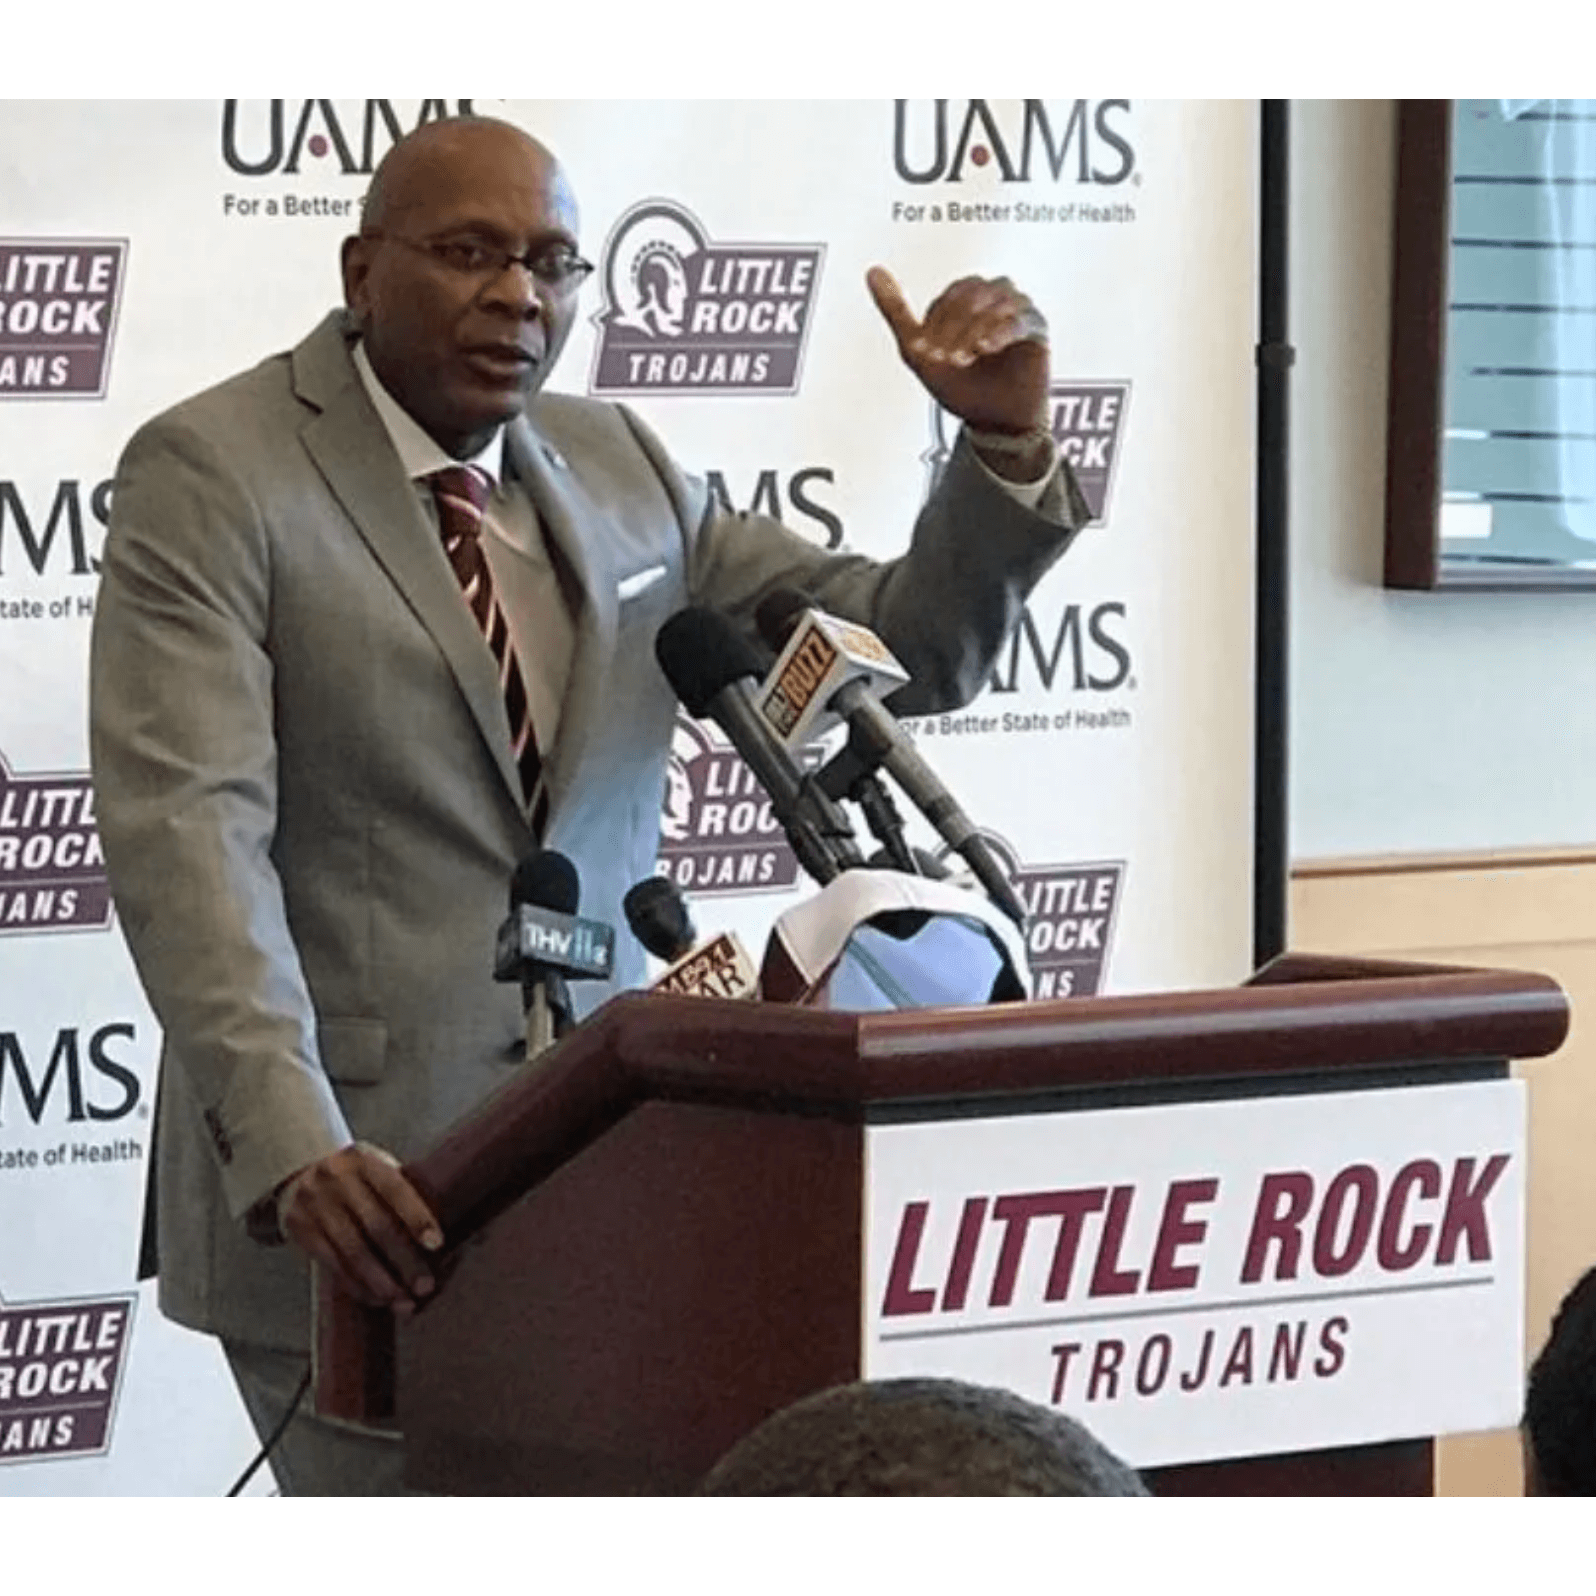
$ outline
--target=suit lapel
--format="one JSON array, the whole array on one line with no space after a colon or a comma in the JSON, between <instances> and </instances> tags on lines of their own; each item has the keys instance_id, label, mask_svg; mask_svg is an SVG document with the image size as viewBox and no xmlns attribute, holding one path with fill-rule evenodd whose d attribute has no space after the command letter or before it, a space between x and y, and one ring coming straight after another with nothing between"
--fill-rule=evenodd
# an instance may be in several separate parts
<instances>
[{"instance_id":1,"label":"suit lapel","mask_svg":"<svg viewBox=\"0 0 1596 1596\"><path fill-rule=\"evenodd\" d=\"M511 756L506 717L492 657L464 602L441 546L351 363L340 316L329 317L294 353L296 391L320 411L302 431L306 447L356 529L441 651L517 806L523 808L518 774Z\"/></svg>"},{"instance_id":2,"label":"suit lapel","mask_svg":"<svg viewBox=\"0 0 1596 1596\"><path fill-rule=\"evenodd\" d=\"M562 455L525 420L516 420L507 431L507 456L511 470L521 480L536 510L549 546L574 581L578 596L575 647L554 750L545 750L545 769L552 811L556 814L571 789L593 729L604 710L603 696L615 645L618 612L617 581L603 538L596 535L603 521Z\"/></svg>"}]
</instances>

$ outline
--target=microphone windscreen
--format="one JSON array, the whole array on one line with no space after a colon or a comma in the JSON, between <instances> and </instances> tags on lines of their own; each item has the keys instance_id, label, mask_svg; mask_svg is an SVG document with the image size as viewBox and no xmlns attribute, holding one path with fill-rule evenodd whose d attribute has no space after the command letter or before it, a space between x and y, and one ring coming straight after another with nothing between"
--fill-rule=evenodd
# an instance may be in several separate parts
<instances>
[{"instance_id":1,"label":"microphone windscreen","mask_svg":"<svg viewBox=\"0 0 1596 1596\"><path fill-rule=\"evenodd\" d=\"M696 939L696 933L687 904L678 887L666 877L654 876L640 881L628 890L623 900L623 911L633 933L653 957L672 964L692 947Z\"/></svg>"},{"instance_id":2,"label":"microphone windscreen","mask_svg":"<svg viewBox=\"0 0 1596 1596\"><path fill-rule=\"evenodd\" d=\"M523 904L565 915L575 915L580 899L580 888L577 870L571 860L557 850L543 849L529 854L519 861L512 875L510 887L510 904L512 911Z\"/></svg>"},{"instance_id":3,"label":"microphone windscreen","mask_svg":"<svg viewBox=\"0 0 1596 1596\"><path fill-rule=\"evenodd\" d=\"M706 715L711 701L734 681L744 677L760 678L764 668L755 650L724 615L704 607L691 607L677 613L661 627L655 642L656 657L670 685L690 715L698 719Z\"/></svg>"},{"instance_id":4,"label":"microphone windscreen","mask_svg":"<svg viewBox=\"0 0 1596 1596\"><path fill-rule=\"evenodd\" d=\"M809 609L817 607L811 599L792 587L782 587L774 590L761 600L755 611L755 621L761 637L774 650L779 653L785 648L802 614Z\"/></svg>"}]
</instances>

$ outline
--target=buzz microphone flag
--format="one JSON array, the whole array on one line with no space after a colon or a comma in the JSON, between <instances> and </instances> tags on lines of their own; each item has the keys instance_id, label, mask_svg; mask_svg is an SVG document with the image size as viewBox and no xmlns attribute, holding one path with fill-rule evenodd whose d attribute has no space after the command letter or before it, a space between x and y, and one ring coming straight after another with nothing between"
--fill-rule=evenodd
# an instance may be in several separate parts
<instances>
[{"instance_id":1,"label":"buzz microphone flag","mask_svg":"<svg viewBox=\"0 0 1596 1596\"><path fill-rule=\"evenodd\" d=\"M834 702L837 692L851 682L879 698L909 680L907 672L873 631L806 606L760 691L760 709L768 725L789 751L815 740L845 715ZM764 624L768 613L762 609L758 617Z\"/></svg>"},{"instance_id":2,"label":"buzz microphone flag","mask_svg":"<svg viewBox=\"0 0 1596 1596\"><path fill-rule=\"evenodd\" d=\"M772 591L757 605L755 618L762 637L779 657L763 689L762 713L790 748L826 731L837 717L839 689L846 684L870 685L877 694L904 681L903 669L873 632L815 609L805 594L786 586ZM909 874L922 873L895 804L876 771L882 760L859 748L858 732L850 731L849 744L816 775L817 785L832 798L850 797L860 807L873 834L882 845L884 861Z\"/></svg>"},{"instance_id":3,"label":"buzz microphone flag","mask_svg":"<svg viewBox=\"0 0 1596 1596\"><path fill-rule=\"evenodd\" d=\"M892 653L869 630L810 607L802 613L759 697L761 712L772 735L786 749L804 725L816 725L822 712L845 719L850 727L849 747L840 758L860 756L868 769L885 768L948 845L964 858L991 899L1018 926L1025 924L1024 908L985 839L876 694L871 677L884 670L894 686L904 679ZM775 594L760 611L761 624L771 628L781 623L780 609L790 610L791 599Z\"/></svg>"}]
</instances>

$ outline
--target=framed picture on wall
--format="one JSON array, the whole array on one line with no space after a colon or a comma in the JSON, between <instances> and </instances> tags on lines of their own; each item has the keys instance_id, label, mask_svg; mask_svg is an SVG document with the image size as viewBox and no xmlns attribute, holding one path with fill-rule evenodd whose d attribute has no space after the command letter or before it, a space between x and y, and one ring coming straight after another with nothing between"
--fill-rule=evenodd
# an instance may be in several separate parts
<instances>
[{"instance_id":1,"label":"framed picture on wall","mask_svg":"<svg viewBox=\"0 0 1596 1596\"><path fill-rule=\"evenodd\" d=\"M1399 589L1596 589L1596 100L1399 101L1388 434L1385 585Z\"/></svg>"}]
</instances>

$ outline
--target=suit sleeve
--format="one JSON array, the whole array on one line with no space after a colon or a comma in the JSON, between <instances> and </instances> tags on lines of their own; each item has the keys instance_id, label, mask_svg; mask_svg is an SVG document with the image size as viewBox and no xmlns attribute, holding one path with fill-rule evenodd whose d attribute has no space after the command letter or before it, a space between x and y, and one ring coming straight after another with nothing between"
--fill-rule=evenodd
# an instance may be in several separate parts
<instances>
[{"instance_id":1,"label":"suit sleeve","mask_svg":"<svg viewBox=\"0 0 1596 1596\"><path fill-rule=\"evenodd\" d=\"M822 607L868 625L886 641L911 673L911 680L892 697L891 708L903 715L958 709L984 687L1000 649L1019 621L1026 598L1086 524L1091 513L1067 463L1061 459L1034 509L1023 504L980 465L966 436L961 436L937 486L917 516L907 554L886 562L824 551L767 516L722 512L702 484L678 471L654 435L628 412L627 421L663 476L690 533L689 586L695 600L747 621L763 597L774 588L791 585L811 594Z\"/></svg>"},{"instance_id":2,"label":"suit sleeve","mask_svg":"<svg viewBox=\"0 0 1596 1596\"><path fill-rule=\"evenodd\" d=\"M131 442L118 468L91 643L90 732L97 810L113 891L129 948L167 1040L167 1058L183 1070L216 1152L229 1210L238 1217L292 1172L350 1142L349 1130L318 1059L315 1014L291 932L272 852L277 812L277 761L268 634L271 600L270 546L260 510L214 443L169 417L145 427Z\"/></svg>"}]
</instances>

